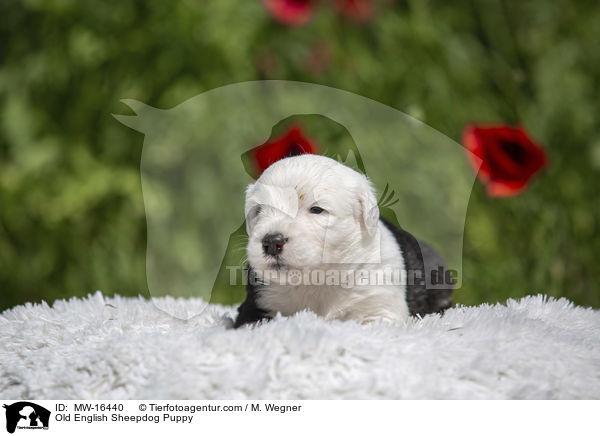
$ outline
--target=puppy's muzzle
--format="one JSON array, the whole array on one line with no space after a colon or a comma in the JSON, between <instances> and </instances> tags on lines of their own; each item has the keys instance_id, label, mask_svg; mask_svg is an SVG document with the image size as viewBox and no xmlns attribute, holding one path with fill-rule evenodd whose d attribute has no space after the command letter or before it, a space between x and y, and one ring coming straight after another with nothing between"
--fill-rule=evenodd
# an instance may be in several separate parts
<instances>
[{"instance_id":1,"label":"puppy's muzzle","mask_svg":"<svg viewBox=\"0 0 600 436\"><path fill-rule=\"evenodd\" d=\"M275 234L269 234L265 235L262 241L263 250L266 255L275 256L279 255L282 252L284 244L287 242L287 238L285 238L280 232Z\"/></svg>"}]
</instances>

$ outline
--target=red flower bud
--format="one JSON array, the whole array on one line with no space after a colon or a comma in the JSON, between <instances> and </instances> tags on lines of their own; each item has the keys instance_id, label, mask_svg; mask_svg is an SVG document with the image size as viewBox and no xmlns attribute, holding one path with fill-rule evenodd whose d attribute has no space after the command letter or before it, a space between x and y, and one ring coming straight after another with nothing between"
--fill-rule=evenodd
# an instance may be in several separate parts
<instances>
[{"instance_id":1,"label":"red flower bud","mask_svg":"<svg viewBox=\"0 0 600 436\"><path fill-rule=\"evenodd\" d=\"M357 21L365 22L371 19L374 13L374 9L373 0L336 0L335 5L338 12L351 18Z\"/></svg>"},{"instance_id":2,"label":"red flower bud","mask_svg":"<svg viewBox=\"0 0 600 436\"><path fill-rule=\"evenodd\" d=\"M297 27L304 25L312 18L317 1L315 0L262 0L265 7L270 13L274 19L288 26Z\"/></svg>"}]
</instances>

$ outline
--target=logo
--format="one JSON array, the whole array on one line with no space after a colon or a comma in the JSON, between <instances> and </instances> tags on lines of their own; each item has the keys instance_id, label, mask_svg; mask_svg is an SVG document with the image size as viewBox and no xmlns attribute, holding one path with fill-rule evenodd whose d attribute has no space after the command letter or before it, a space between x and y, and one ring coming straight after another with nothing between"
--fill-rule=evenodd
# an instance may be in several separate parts
<instances>
[{"instance_id":1,"label":"logo","mask_svg":"<svg viewBox=\"0 0 600 436\"><path fill-rule=\"evenodd\" d=\"M31 402L22 401L7 405L2 405L6 410L6 428L9 433L14 433L16 429L42 429L47 430L49 425L50 416L51 412L43 407Z\"/></svg>"}]
</instances>

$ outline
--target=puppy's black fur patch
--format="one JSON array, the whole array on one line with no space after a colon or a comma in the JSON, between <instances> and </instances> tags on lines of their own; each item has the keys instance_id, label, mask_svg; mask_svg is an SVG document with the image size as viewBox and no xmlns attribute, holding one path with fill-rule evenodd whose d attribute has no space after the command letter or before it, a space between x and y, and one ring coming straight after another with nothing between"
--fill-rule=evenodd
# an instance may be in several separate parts
<instances>
[{"instance_id":1,"label":"puppy's black fur patch","mask_svg":"<svg viewBox=\"0 0 600 436\"><path fill-rule=\"evenodd\" d=\"M246 271L248 276L248 280L246 288L247 295L246 296L246 300L242 303L238 309L238 315L234 323L234 328L237 328L245 324L257 322L264 319L270 319L268 312L258 307L256 299L262 285L258 281L255 273L251 266Z\"/></svg>"},{"instance_id":2,"label":"puppy's black fur patch","mask_svg":"<svg viewBox=\"0 0 600 436\"><path fill-rule=\"evenodd\" d=\"M424 315L431 313L442 312L451 306L452 287L448 285L446 289L434 289L428 285L431 280L431 272L441 267L444 272L448 269L442 257L435 249L425 242L418 240L411 234L382 217L380 219L383 223L393 234L401 249L407 273L406 300L411 316Z\"/></svg>"},{"instance_id":3,"label":"puppy's black fur patch","mask_svg":"<svg viewBox=\"0 0 600 436\"><path fill-rule=\"evenodd\" d=\"M407 305L412 316L420 316L437 312L441 313L451 306L452 287L448 285L447 289L433 289L427 285L432 273L440 267L445 271L446 265L441 255L432 247L416 238L408 232L396 226L381 216L380 220L391 231L400 247L403 255L407 275L406 296ZM256 279L255 274L251 266L247 269L248 277L248 283L246 289L247 295L245 300L238 309L238 315L234 324L234 329L249 323L255 323L264 319L270 319L269 313L257 306L256 300L262 286Z\"/></svg>"}]
</instances>

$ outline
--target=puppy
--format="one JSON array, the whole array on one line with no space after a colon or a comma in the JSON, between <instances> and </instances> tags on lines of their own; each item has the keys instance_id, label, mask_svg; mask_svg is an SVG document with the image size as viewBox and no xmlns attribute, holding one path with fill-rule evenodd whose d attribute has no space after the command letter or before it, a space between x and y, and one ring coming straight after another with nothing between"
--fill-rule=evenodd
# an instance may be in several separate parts
<instances>
[{"instance_id":1,"label":"puppy","mask_svg":"<svg viewBox=\"0 0 600 436\"><path fill-rule=\"evenodd\" d=\"M234 327L270 318L279 313L285 316L307 309L326 319L353 320L368 322L379 319L402 324L411 316L443 311L450 306L452 289L427 290L427 273L445 265L440 255L431 247L380 217L374 188L365 176L327 157L309 154L279 160L266 169L259 179L247 188L245 206L247 234L248 281L246 299L239 308Z\"/></svg>"}]
</instances>

